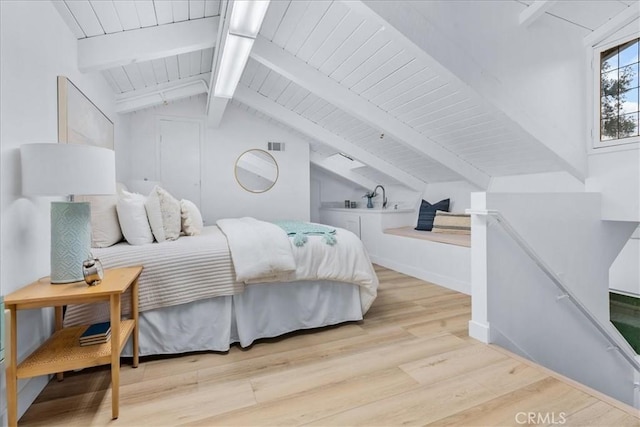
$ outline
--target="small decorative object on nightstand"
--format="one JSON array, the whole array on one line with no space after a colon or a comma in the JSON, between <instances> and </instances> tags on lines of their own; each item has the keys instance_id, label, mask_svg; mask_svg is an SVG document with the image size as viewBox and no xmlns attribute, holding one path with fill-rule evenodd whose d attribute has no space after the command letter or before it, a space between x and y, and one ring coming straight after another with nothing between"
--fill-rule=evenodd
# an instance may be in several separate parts
<instances>
[{"instance_id":1,"label":"small decorative object on nightstand","mask_svg":"<svg viewBox=\"0 0 640 427\"><path fill-rule=\"evenodd\" d=\"M88 259L83 262L82 270L85 282L90 286L94 286L100 284L104 276L104 273L101 261L95 258L91 255Z\"/></svg>"},{"instance_id":2,"label":"small decorative object on nightstand","mask_svg":"<svg viewBox=\"0 0 640 427\"><path fill-rule=\"evenodd\" d=\"M50 277L41 279L6 296L5 304L10 313L9 339L8 344L6 378L8 426L17 426L17 380L19 379L56 373L60 381L64 371L111 364L112 394L112 419L119 418L119 391L120 355L130 335L133 342L133 367L138 367L138 278L142 271L142 266L106 270L100 286L88 286L82 281L52 287ZM109 301L111 336L108 343L84 346L80 346L80 338L89 325L63 328L63 306L70 304L92 303ZM17 310L50 307L55 307L55 332L49 339L18 365L17 360ZM121 320L121 297L129 289L131 293L131 319Z\"/></svg>"}]
</instances>

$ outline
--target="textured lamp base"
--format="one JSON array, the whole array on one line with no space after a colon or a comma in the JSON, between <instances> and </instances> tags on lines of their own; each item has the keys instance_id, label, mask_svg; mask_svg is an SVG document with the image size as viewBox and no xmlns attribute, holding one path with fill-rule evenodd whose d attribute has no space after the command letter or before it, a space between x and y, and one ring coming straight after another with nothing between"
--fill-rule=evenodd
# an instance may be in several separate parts
<instances>
[{"instance_id":1,"label":"textured lamp base","mask_svg":"<svg viewBox=\"0 0 640 427\"><path fill-rule=\"evenodd\" d=\"M51 207L51 283L69 283L83 280L82 265L83 261L89 257L91 244L90 204L85 202L52 202Z\"/></svg>"}]
</instances>

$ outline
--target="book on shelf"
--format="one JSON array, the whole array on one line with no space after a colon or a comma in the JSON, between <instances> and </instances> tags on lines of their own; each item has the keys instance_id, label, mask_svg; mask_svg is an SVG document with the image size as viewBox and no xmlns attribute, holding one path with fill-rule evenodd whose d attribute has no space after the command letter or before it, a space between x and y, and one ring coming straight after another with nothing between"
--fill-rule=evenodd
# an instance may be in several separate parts
<instances>
[{"instance_id":1,"label":"book on shelf","mask_svg":"<svg viewBox=\"0 0 640 427\"><path fill-rule=\"evenodd\" d=\"M111 330L110 326L110 322L101 322L103 323L98 323L90 325L80 337L80 342L87 340L99 338L103 339L109 335L110 335Z\"/></svg>"},{"instance_id":2,"label":"book on shelf","mask_svg":"<svg viewBox=\"0 0 640 427\"><path fill-rule=\"evenodd\" d=\"M110 332L104 337L99 337L87 339L81 339L80 341L80 345L83 346L93 345L97 344L101 344L109 342L111 337Z\"/></svg>"}]
</instances>

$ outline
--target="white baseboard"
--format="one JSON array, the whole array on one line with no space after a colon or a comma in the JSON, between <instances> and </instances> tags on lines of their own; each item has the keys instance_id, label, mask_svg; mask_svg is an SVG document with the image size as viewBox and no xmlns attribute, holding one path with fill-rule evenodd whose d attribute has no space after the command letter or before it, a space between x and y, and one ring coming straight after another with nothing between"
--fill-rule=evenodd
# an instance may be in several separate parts
<instances>
[{"instance_id":1,"label":"white baseboard","mask_svg":"<svg viewBox=\"0 0 640 427\"><path fill-rule=\"evenodd\" d=\"M468 322L469 328L469 336L483 343L488 344L490 341L490 329L488 324L476 322L472 320Z\"/></svg>"},{"instance_id":2,"label":"white baseboard","mask_svg":"<svg viewBox=\"0 0 640 427\"><path fill-rule=\"evenodd\" d=\"M372 262L379 265L422 280L459 292L469 295L471 294L471 287L470 282L463 281L458 279L424 270L392 260L386 258L382 258L375 255L369 255Z\"/></svg>"}]
</instances>

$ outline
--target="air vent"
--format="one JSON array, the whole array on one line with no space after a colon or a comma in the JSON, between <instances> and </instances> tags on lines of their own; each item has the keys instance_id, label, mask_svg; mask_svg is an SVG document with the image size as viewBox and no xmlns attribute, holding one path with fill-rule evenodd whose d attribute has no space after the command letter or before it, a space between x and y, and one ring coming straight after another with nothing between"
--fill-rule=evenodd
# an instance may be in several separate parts
<instances>
[{"instance_id":1,"label":"air vent","mask_svg":"<svg viewBox=\"0 0 640 427\"><path fill-rule=\"evenodd\" d=\"M268 150L271 151L284 151L285 149L285 143L281 142L268 142Z\"/></svg>"}]
</instances>

